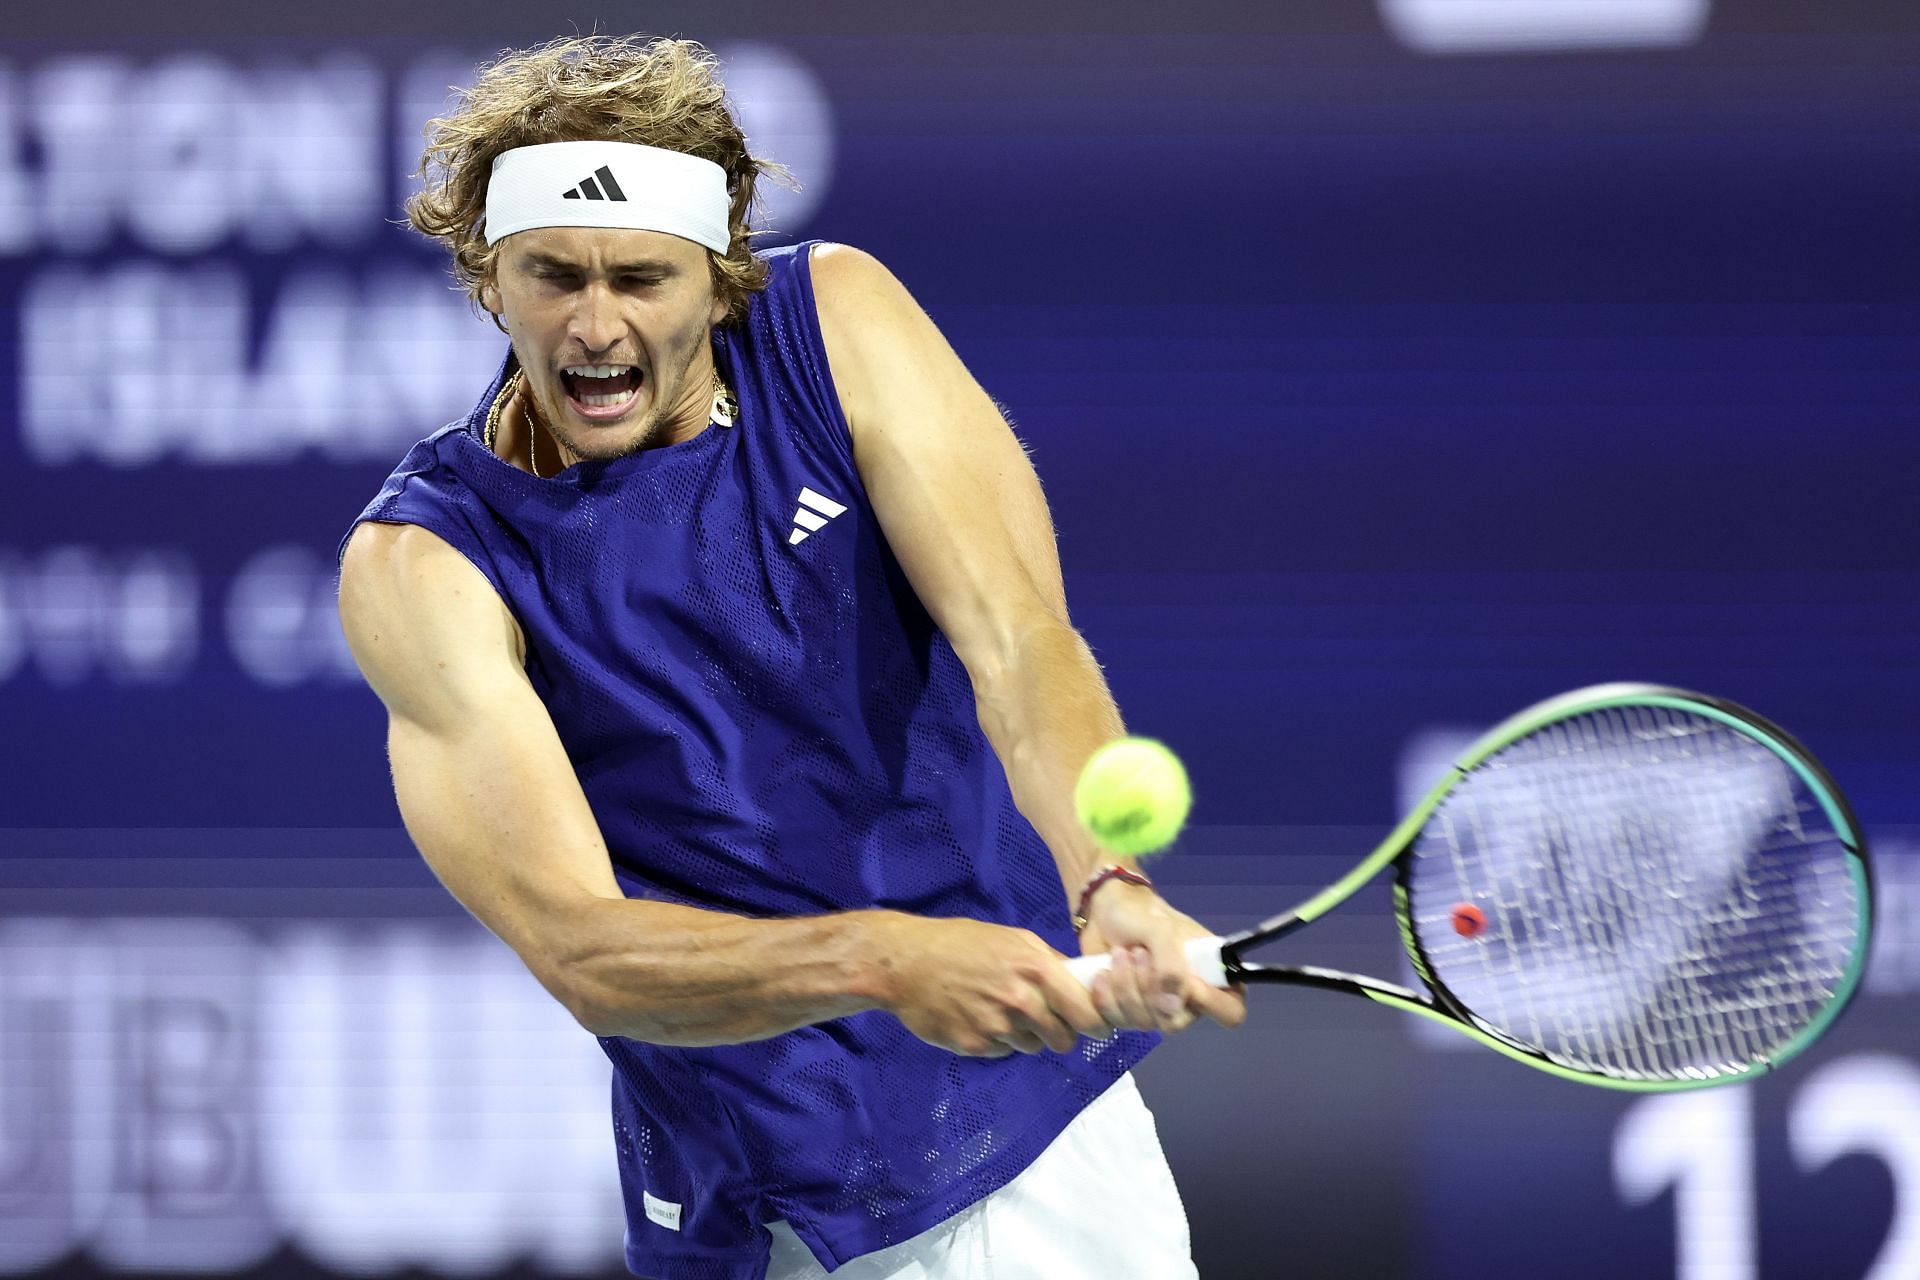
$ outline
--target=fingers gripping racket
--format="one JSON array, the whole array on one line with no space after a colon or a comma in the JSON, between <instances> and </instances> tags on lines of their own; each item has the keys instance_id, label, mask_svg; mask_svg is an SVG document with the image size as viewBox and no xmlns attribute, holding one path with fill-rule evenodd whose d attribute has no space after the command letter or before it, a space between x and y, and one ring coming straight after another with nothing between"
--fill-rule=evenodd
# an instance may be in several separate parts
<instances>
[{"instance_id":1,"label":"fingers gripping racket","mask_svg":"<svg viewBox=\"0 0 1920 1280\"><path fill-rule=\"evenodd\" d=\"M1279 981L1346 992L1445 1023L1510 1057L1573 1081L1631 1090L1685 1089L1748 1079L1796 1055L1826 1029L1853 995L1869 948L1872 893L1866 846L1845 800L1825 770L1788 734L1741 707L1701 695L1652 685L1614 684L1578 690L1526 709L1481 737L1376 850L1339 881L1293 909L1229 937L1194 940L1188 954L1196 973L1217 985ZM1425 991L1319 967L1254 964L1245 953L1317 920L1391 865L1398 930ZM1084 981L1107 966L1105 955L1070 962Z\"/></svg>"}]
</instances>

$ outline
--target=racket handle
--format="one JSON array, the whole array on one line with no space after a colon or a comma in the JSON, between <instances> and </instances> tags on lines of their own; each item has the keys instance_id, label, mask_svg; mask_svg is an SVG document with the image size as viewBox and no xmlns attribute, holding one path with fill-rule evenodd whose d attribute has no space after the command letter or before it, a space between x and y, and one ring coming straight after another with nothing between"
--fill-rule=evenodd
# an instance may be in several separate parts
<instances>
[{"instance_id":1,"label":"racket handle","mask_svg":"<svg viewBox=\"0 0 1920 1280\"><path fill-rule=\"evenodd\" d=\"M1223 939L1217 935L1190 939L1185 947L1187 961L1194 974L1214 987L1225 989L1230 985L1226 972L1222 951ZM1070 958L1067 962L1068 969L1085 985L1090 986L1093 978L1111 967L1111 957L1105 953Z\"/></svg>"}]
</instances>

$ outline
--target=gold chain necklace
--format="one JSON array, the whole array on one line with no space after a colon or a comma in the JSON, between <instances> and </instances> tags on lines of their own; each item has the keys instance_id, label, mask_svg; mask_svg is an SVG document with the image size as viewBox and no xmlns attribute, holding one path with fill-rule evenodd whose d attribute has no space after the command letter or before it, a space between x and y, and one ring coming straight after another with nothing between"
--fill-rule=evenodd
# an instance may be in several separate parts
<instances>
[{"instance_id":1,"label":"gold chain necklace","mask_svg":"<svg viewBox=\"0 0 1920 1280\"><path fill-rule=\"evenodd\" d=\"M516 368L490 406L484 429L484 442L489 451L494 451L502 414L505 407L521 389L524 381L523 370ZM713 373L713 391L710 406L710 424L731 428L738 419L740 408L737 398L715 369ZM537 441L542 427L536 422L533 406L529 403L527 407L529 470L539 478Z\"/></svg>"},{"instance_id":2,"label":"gold chain necklace","mask_svg":"<svg viewBox=\"0 0 1920 1280\"><path fill-rule=\"evenodd\" d=\"M489 409L484 430L484 443L489 451L494 451L503 409L520 387L523 373L517 368L503 385Z\"/></svg>"}]
</instances>

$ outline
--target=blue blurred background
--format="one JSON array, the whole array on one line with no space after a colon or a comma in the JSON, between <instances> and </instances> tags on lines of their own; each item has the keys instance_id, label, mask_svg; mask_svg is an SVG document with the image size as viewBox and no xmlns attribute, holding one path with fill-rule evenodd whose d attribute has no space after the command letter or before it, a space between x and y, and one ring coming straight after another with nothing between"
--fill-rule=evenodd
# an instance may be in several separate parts
<instances>
[{"instance_id":1,"label":"blue blurred background","mask_svg":"<svg viewBox=\"0 0 1920 1280\"><path fill-rule=\"evenodd\" d=\"M837 238L874 251L917 293L1028 441L1053 503L1075 619L1098 652L1132 727L1172 742L1197 780L1196 826L1157 870L1178 902L1226 929L1315 889L1368 849L1464 735L1561 688L1621 677L1696 686L1755 706L1809 742L1849 791L1877 847L1883 926L1863 998L1826 1042L1759 1086L1650 1100L1574 1088L1337 996L1260 991L1249 1027L1169 1042L1140 1072L1189 1206L1202 1276L1906 1279L1920 1276L1920 793L1920 545L1914 510L1920 479L1920 9L1882 0L1318 0L1284 6L980 2L943 10L871 3L573 6L527 3L143 6L9 10L0 40L0 1101L0 1274L618 1275L619 1213L598 1049L434 883L397 825L376 702L355 677L333 614L332 548L406 447L477 398L504 342L449 289L437 251L395 226L424 121L491 51L582 28L688 34L716 46L754 142L804 182L772 203L778 238ZM1383 897L1371 895L1294 943L1303 959L1393 974L1398 961Z\"/></svg>"}]
</instances>

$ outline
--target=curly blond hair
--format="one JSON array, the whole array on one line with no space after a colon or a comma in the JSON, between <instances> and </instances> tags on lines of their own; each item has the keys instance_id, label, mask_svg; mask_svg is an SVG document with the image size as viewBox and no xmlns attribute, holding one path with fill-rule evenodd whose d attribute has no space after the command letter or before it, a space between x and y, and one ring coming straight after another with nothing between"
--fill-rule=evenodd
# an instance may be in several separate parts
<instances>
[{"instance_id":1,"label":"curly blond hair","mask_svg":"<svg viewBox=\"0 0 1920 1280\"><path fill-rule=\"evenodd\" d=\"M449 113L427 122L427 145L415 174L427 185L405 202L408 221L415 230L444 242L453 254L452 273L478 308L483 288L494 279L499 247L486 244L483 227L487 185L495 157L516 147L564 141L612 140L639 143L681 152L718 163L728 174L730 243L725 254L707 251L715 293L727 303L726 323L740 318L752 293L764 287L768 269L751 251L756 183L763 176L786 177L782 167L749 154L746 139L729 107L714 56L697 41L597 35L559 38L526 50L508 50L481 67L477 82L460 94Z\"/></svg>"}]
</instances>

